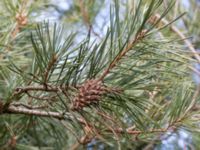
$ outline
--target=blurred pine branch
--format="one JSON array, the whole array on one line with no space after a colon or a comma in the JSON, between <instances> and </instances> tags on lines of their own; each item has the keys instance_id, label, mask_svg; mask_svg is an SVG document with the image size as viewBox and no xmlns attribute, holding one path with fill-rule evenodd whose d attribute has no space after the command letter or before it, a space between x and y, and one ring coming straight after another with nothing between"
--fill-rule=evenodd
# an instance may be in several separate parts
<instances>
[{"instance_id":1,"label":"blurred pine branch","mask_svg":"<svg viewBox=\"0 0 200 150\"><path fill-rule=\"evenodd\" d=\"M100 150L101 145L104 149L152 149L161 142L164 135L175 133L183 129L195 133L194 142L199 135L199 85L195 84L191 76L192 71L199 77L200 71L192 64L199 63L200 59L196 49L198 45L193 45L185 31L191 32L190 26L184 29L178 23L182 20L186 25L187 15L180 9L184 6L180 1L146 0L137 1L133 0L126 1L114 0L97 1L85 0L76 0L67 2L69 8L65 9L51 0L40 1L4 0L0 3L0 15L3 21L0 27L1 33L0 48L1 46L0 61L0 143L1 149L86 149L91 146ZM58 18L54 20L48 19L48 14L53 15L52 10L59 13ZM47 13L43 19L41 13ZM190 7L198 7L191 3Z\"/></svg>"}]
</instances>

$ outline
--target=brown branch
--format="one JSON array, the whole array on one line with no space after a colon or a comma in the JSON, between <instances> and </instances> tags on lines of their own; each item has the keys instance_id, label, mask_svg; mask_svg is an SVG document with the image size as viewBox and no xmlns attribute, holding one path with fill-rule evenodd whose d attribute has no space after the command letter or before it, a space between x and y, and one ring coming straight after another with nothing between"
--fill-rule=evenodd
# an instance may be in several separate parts
<instances>
[{"instance_id":1,"label":"brown branch","mask_svg":"<svg viewBox=\"0 0 200 150\"><path fill-rule=\"evenodd\" d=\"M131 50L133 46L143 39L145 36L147 32L145 29L144 31L143 31L137 35L136 36L132 41L133 42L128 43L126 47L118 54L110 64L108 67L103 73L98 80L101 81L105 78L110 71L110 70L114 68L121 58L125 56L127 52Z\"/></svg>"},{"instance_id":2,"label":"brown branch","mask_svg":"<svg viewBox=\"0 0 200 150\"><path fill-rule=\"evenodd\" d=\"M75 116L74 116L69 113L62 113L49 111L45 111L36 109L32 109L24 108L19 106L15 106L11 103L1 114L2 115L7 113L12 114L18 114L31 115L43 117L49 117L61 120L68 119L73 120L77 120L80 123L85 125L85 123L84 119L80 118L77 118L75 119Z\"/></svg>"},{"instance_id":3,"label":"brown branch","mask_svg":"<svg viewBox=\"0 0 200 150\"><path fill-rule=\"evenodd\" d=\"M64 119L64 115L61 113L56 112L44 111L39 110L35 109L29 109L20 107L16 107L12 105L10 105L3 113L19 114L32 115L44 117L52 117L58 119Z\"/></svg>"}]
</instances>

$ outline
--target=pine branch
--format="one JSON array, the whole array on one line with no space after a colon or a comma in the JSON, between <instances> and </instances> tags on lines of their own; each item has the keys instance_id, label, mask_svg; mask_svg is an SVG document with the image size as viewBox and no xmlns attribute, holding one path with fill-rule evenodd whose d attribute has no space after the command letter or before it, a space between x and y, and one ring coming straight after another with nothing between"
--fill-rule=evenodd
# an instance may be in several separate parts
<instances>
[{"instance_id":1,"label":"pine branch","mask_svg":"<svg viewBox=\"0 0 200 150\"><path fill-rule=\"evenodd\" d=\"M200 62L200 57L199 55L192 44L186 37L176 26L172 25L169 25L170 29L174 32L184 41L186 45L193 54L196 59L198 62L199 64ZM197 98L199 96L200 92L200 86L198 85L191 100L191 102L189 106L185 111L181 118L178 119L181 120L194 108L196 104ZM154 17L153 15L154 19L150 21L150 23L154 23L156 20L160 19L161 19L161 20L161 24L162 23L165 25L171 24L170 23L167 19L163 18L162 19L160 18L162 17L158 14L157 13ZM189 68L200 76L200 72L196 68L189 66L187 67Z\"/></svg>"},{"instance_id":2,"label":"pine branch","mask_svg":"<svg viewBox=\"0 0 200 150\"><path fill-rule=\"evenodd\" d=\"M121 58L125 56L127 52L129 52L132 48L132 47L143 39L147 33L147 31L143 31L141 32L135 36L135 38L129 43L127 45L114 59L115 60L112 60L108 67L103 73L98 80L101 81L107 76L111 69L113 69L116 65L121 59Z\"/></svg>"},{"instance_id":3,"label":"pine branch","mask_svg":"<svg viewBox=\"0 0 200 150\"><path fill-rule=\"evenodd\" d=\"M46 87L42 85L38 85L36 86L32 86L18 87L15 89L15 93L14 93L15 95L25 93L29 91L38 91L53 92L57 92L63 90L67 90L67 89L71 87L69 86L65 87L55 86L51 85L51 86L49 85ZM80 86L75 86L72 88L77 88Z\"/></svg>"},{"instance_id":4,"label":"pine branch","mask_svg":"<svg viewBox=\"0 0 200 150\"><path fill-rule=\"evenodd\" d=\"M39 109L35 107L36 108L29 106L25 106L28 108L22 108L20 103L19 105L14 103L13 104L9 104L11 105L5 110L4 111L1 115L9 113L10 114L17 114L32 115L41 117L45 117L54 118L60 120L65 120L66 122L66 119L74 120L75 118L69 113L63 113L48 111L39 110ZM166 128L156 129L151 129L144 131L133 130L129 128L126 129L120 128L107 129L107 132L113 132L114 129L114 132L122 134L129 134L133 135L144 134L149 134L159 132L166 132L169 130L176 128L174 125L177 123L175 122ZM76 118L79 122L80 123L88 126L88 123L82 118ZM180 122L180 120L176 121L179 122Z\"/></svg>"},{"instance_id":5,"label":"pine branch","mask_svg":"<svg viewBox=\"0 0 200 150\"><path fill-rule=\"evenodd\" d=\"M48 77L51 70L55 63L56 63L57 59L58 59L56 54L52 54L52 57L49 62L44 74L44 83L47 88L47 84L46 86L48 78Z\"/></svg>"},{"instance_id":6,"label":"pine branch","mask_svg":"<svg viewBox=\"0 0 200 150\"><path fill-rule=\"evenodd\" d=\"M42 132L47 132L48 137L53 137L56 141L61 142L66 138L62 134L70 135L68 131L74 135L75 139L69 141L77 140L82 144L86 144L93 139L102 141L106 143L108 138L110 143L114 143L110 138L116 141L118 148L122 142L121 139L128 139L140 135L144 140L153 135L164 134L180 127L186 117L194 107L193 107L200 92L192 93L193 85L183 90L170 91L180 86L174 82L181 82L187 79L188 72L182 70L189 66L185 59L190 60L178 49L176 52L176 45L166 40L161 41L158 36L159 33L149 34L156 25L148 22L150 17L162 3L162 0L154 0L143 5L143 1L138 1L136 8L134 13L127 12L122 21L118 1L116 0L115 13L110 12L111 16L110 25L105 37L101 42L92 41L93 37L89 34L84 40L80 40L81 36L76 37L72 34L66 37L62 36L64 32L61 28L54 25L52 31L49 22L38 26L36 32L32 31L31 41L34 52L32 64L24 68L15 64L10 67L11 73L6 74L2 69L0 73L1 88L6 87L5 93L0 93L4 97L0 101L0 115L6 115L5 121L12 125L12 119L6 120L11 116L18 119L17 121L18 125L26 123L26 121L31 123L38 120L43 122L38 126L34 126L34 130L40 130L43 142L43 136ZM86 7L84 1L80 0L80 7L84 23L91 31L92 28L89 11ZM169 8L164 13L156 18L156 23L160 22L166 26L171 23L165 21L164 17ZM191 43L185 42L194 54L198 55L194 50ZM22 15L18 17L21 23L25 20ZM63 126L58 121L64 122L64 126L67 132L63 132ZM188 102L191 94L194 94L192 102ZM167 102L167 97L172 94L173 98ZM27 97L33 101L27 105ZM15 131L17 135L21 135L21 131ZM174 33L180 32L171 27ZM197 69L190 67L189 68L199 73ZM186 85L190 85L192 81L188 81ZM176 33L181 37L185 40L186 38ZM35 137L40 143L40 138ZM55 98L55 103L51 103ZM185 114L182 112L186 110Z\"/></svg>"},{"instance_id":7,"label":"pine branch","mask_svg":"<svg viewBox=\"0 0 200 150\"><path fill-rule=\"evenodd\" d=\"M11 105L5 110L6 111L2 113L20 114L31 115L32 115L44 117L50 117L58 119L64 119L64 115L62 113L54 112L43 111L35 109L29 109L20 107L16 107L12 105Z\"/></svg>"},{"instance_id":8,"label":"pine branch","mask_svg":"<svg viewBox=\"0 0 200 150\"><path fill-rule=\"evenodd\" d=\"M196 51L194 47L190 41L188 39L176 26L172 25L169 26L171 30L177 34L185 43L186 45L193 54L199 63L200 63L200 57ZM161 19L161 20L161 24L162 23L165 25L169 25L170 23L167 19L163 18L162 19L160 18L162 17L158 14L157 14L152 17L154 17L153 22L151 19L150 23L154 23L156 20L160 19Z\"/></svg>"}]
</instances>

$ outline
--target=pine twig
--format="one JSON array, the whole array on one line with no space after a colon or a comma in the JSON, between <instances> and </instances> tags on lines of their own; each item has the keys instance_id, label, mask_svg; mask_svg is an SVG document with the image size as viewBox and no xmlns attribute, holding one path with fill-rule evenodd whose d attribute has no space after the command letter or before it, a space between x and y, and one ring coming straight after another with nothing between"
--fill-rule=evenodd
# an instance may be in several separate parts
<instances>
[{"instance_id":1,"label":"pine twig","mask_svg":"<svg viewBox=\"0 0 200 150\"><path fill-rule=\"evenodd\" d=\"M16 107L16 106L11 105L5 110L6 111L2 113L20 114L31 115L32 115L44 117L52 117L58 119L64 119L64 115L61 113L56 112L44 111L39 110L35 109L29 109L20 107Z\"/></svg>"},{"instance_id":2,"label":"pine twig","mask_svg":"<svg viewBox=\"0 0 200 150\"><path fill-rule=\"evenodd\" d=\"M46 86L48 78L49 74L50 71L55 63L56 63L57 59L57 55L55 54L53 54L51 58L45 71L44 78L44 83L47 88L47 84Z\"/></svg>"},{"instance_id":3,"label":"pine twig","mask_svg":"<svg viewBox=\"0 0 200 150\"><path fill-rule=\"evenodd\" d=\"M113 69L116 65L121 59L121 58L125 56L127 52L131 50L133 46L143 39L145 36L147 32L148 31L144 30L142 31L138 34L136 36L132 41L133 42L128 43L126 47L115 57L108 67L103 73L98 80L101 81L105 78L112 68Z\"/></svg>"},{"instance_id":4,"label":"pine twig","mask_svg":"<svg viewBox=\"0 0 200 150\"><path fill-rule=\"evenodd\" d=\"M196 58L199 63L200 63L200 57L197 53L193 45L192 44L186 37L176 26L172 25L169 26L171 30L177 34L185 43L186 45L193 54L195 58ZM162 23L165 25L171 24L170 23L167 19L163 18L159 21ZM157 14L153 17L155 17L153 20L155 19L155 21L161 18L162 17L158 14ZM154 23L152 22L150 21L150 23Z\"/></svg>"}]
</instances>

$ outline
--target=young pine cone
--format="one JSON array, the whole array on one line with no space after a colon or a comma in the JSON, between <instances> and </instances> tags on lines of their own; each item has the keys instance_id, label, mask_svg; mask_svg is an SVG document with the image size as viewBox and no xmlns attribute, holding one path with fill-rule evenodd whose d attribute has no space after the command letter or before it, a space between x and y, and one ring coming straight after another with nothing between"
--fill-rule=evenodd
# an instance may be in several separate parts
<instances>
[{"instance_id":1,"label":"young pine cone","mask_svg":"<svg viewBox=\"0 0 200 150\"><path fill-rule=\"evenodd\" d=\"M100 100L101 96L107 92L108 91L106 87L101 83L103 82L96 80L89 80L84 83L84 84L79 87L77 96L75 97L73 101L72 110L78 110L82 109L82 108L93 104L97 104Z\"/></svg>"}]
</instances>

